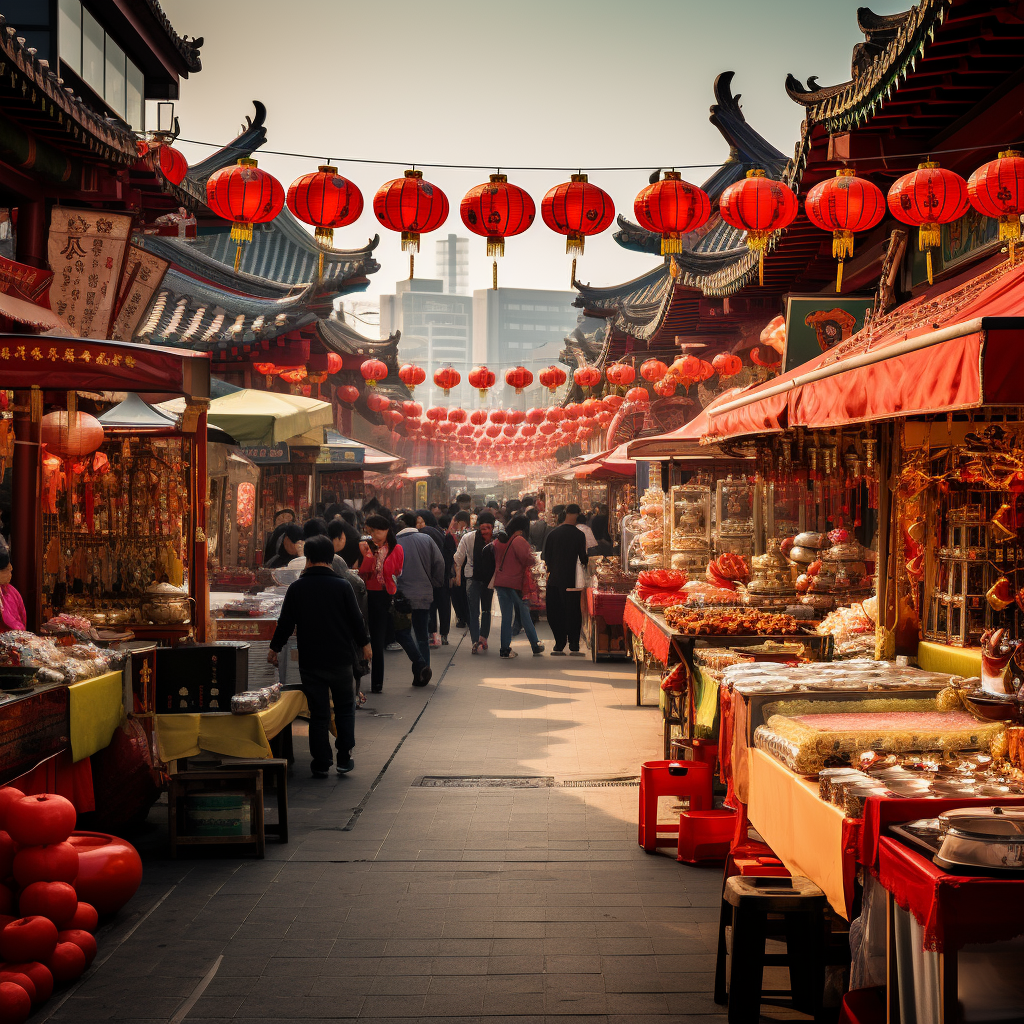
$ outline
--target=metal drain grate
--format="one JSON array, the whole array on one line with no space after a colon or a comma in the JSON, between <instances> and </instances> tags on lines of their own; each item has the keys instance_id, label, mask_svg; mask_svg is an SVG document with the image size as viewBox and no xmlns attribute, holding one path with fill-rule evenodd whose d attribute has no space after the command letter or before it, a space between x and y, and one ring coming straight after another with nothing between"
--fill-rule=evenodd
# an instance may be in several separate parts
<instances>
[{"instance_id":1,"label":"metal drain grate","mask_svg":"<svg viewBox=\"0 0 1024 1024\"><path fill-rule=\"evenodd\" d=\"M554 777L492 776L424 776L418 778L411 784L415 787L428 788L505 788L524 789L547 788L584 788L639 787L639 777L624 777L608 779L588 779L558 780Z\"/></svg>"}]
</instances>

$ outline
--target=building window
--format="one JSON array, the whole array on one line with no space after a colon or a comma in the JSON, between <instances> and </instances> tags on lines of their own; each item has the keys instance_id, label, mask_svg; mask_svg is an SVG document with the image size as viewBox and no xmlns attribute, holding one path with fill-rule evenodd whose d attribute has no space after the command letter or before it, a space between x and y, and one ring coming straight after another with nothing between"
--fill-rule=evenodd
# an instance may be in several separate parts
<instances>
[{"instance_id":1,"label":"building window","mask_svg":"<svg viewBox=\"0 0 1024 1024\"><path fill-rule=\"evenodd\" d=\"M125 117L125 79L126 57L124 51L107 35L105 41L105 71L103 97L112 109L123 118Z\"/></svg>"},{"instance_id":2,"label":"building window","mask_svg":"<svg viewBox=\"0 0 1024 1024\"><path fill-rule=\"evenodd\" d=\"M80 0L60 0L58 28L59 34L59 56L73 72L81 76L82 72L82 10Z\"/></svg>"},{"instance_id":3,"label":"building window","mask_svg":"<svg viewBox=\"0 0 1024 1024\"><path fill-rule=\"evenodd\" d=\"M87 11L82 9L82 44L81 75L85 83L102 97L104 89L104 32L99 22Z\"/></svg>"},{"instance_id":4,"label":"building window","mask_svg":"<svg viewBox=\"0 0 1024 1024\"><path fill-rule=\"evenodd\" d=\"M145 83L143 72L130 60L126 60L126 119L133 129L140 132L144 130L145 101L144 103Z\"/></svg>"}]
</instances>

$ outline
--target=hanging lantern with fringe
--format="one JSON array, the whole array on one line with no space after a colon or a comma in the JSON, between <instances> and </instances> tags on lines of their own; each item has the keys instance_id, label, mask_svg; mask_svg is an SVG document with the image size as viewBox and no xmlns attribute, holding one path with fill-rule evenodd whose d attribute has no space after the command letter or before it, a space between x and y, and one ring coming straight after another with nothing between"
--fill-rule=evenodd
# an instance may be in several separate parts
<instances>
[{"instance_id":1,"label":"hanging lantern with fringe","mask_svg":"<svg viewBox=\"0 0 1024 1024\"><path fill-rule=\"evenodd\" d=\"M377 359L373 358L364 361L360 366L360 372L369 387L376 388L379 382L385 380L388 375L388 369L385 363Z\"/></svg>"},{"instance_id":2,"label":"hanging lantern with fringe","mask_svg":"<svg viewBox=\"0 0 1024 1024\"><path fill-rule=\"evenodd\" d=\"M614 220L614 204L610 196L599 187L590 183L586 174L572 174L570 181L558 185L547 192L543 198L541 210L544 222L551 230L566 236L566 254L583 254L585 237L603 232Z\"/></svg>"},{"instance_id":3,"label":"hanging lantern with fringe","mask_svg":"<svg viewBox=\"0 0 1024 1024\"><path fill-rule=\"evenodd\" d=\"M460 207L461 219L469 230L487 239L486 253L488 257L504 257L505 238L521 233L531 226L535 218L536 208L531 196L524 189L509 183L505 174L491 174L489 182L478 185L469 190L463 198Z\"/></svg>"},{"instance_id":4,"label":"hanging lantern with fringe","mask_svg":"<svg viewBox=\"0 0 1024 1024\"><path fill-rule=\"evenodd\" d=\"M257 161L243 156L235 165L222 168L211 175L206 184L207 205L219 217L232 223L230 237L236 244L234 270L238 271L241 259L241 245L252 241L254 224L270 222L279 214L284 205L284 189L276 178L258 167Z\"/></svg>"},{"instance_id":5,"label":"hanging lantern with fringe","mask_svg":"<svg viewBox=\"0 0 1024 1024\"><path fill-rule=\"evenodd\" d=\"M407 170L403 178L391 180L380 187L374 197L373 208L378 221L386 228L401 233L403 251L418 253L421 233L431 232L442 226L447 219L449 211L448 199L441 189L423 179L422 172L417 170Z\"/></svg>"},{"instance_id":6,"label":"hanging lantern with fringe","mask_svg":"<svg viewBox=\"0 0 1024 1024\"><path fill-rule=\"evenodd\" d=\"M1021 234L1020 216L1024 211L1024 159L1018 150L1007 150L999 153L998 158L983 165L973 172L967 183L969 200L972 206L983 215L999 221L999 239L1008 241L1011 261L1015 259L1015 245Z\"/></svg>"},{"instance_id":7,"label":"hanging lantern with fringe","mask_svg":"<svg viewBox=\"0 0 1024 1024\"><path fill-rule=\"evenodd\" d=\"M719 199L719 209L723 220L732 226L746 232L746 246L758 254L759 284L763 286L763 269L764 253L773 234L791 224L797 215L799 207L797 197L791 188L782 182L768 177L763 169L756 168L748 171L744 179L733 184L724 190Z\"/></svg>"},{"instance_id":8,"label":"hanging lantern with fringe","mask_svg":"<svg viewBox=\"0 0 1024 1024\"><path fill-rule=\"evenodd\" d=\"M461 381L461 374L449 365L436 371L433 376L433 381L436 386L442 389L445 397L449 396L451 390L458 386Z\"/></svg>"},{"instance_id":9,"label":"hanging lantern with fringe","mask_svg":"<svg viewBox=\"0 0 1024 1024\"><path fill-rule=\"evenodd\" d=\"M286 203L290 211L300 220L314 227L314 237L321 246L332 247L334 229L354 223L362 213L364 202L360 190L350 181L339 174L336 167L324 164L319 166L317 171L300 176L289 186L286 196ZM319 255L319 275L323 273L323 251Z\"/></svg>"},{"instance_id":10,"label":"hanging lantern with fringe","mask_svg":"<svg viewBox=\"0 0 1024 1024\"><path fill-rule=\"evenodd\" d=\"M486 400L488 391L495 383L496 379L495 374L486 367L486 365L481 365L472 369L469 373L467 378L471 386L477 389L480 396L481 400Z\"/></svg>"},{"instance_id":11,"label":"hanging lantern with fringe","mask_svg":"<svg viewBox=\"0 0 1024 1024\"><path fill-rule=\"evenodd\" d=\"M707 221L710 215L710 199L702 189L682 180L680 172L666 171L663 178L648 185L635 197L634 212L640 225L649 231L662 235L661 250L662 255L683 252L682 236L699 228Z\"/></svg>"}]
</instances>

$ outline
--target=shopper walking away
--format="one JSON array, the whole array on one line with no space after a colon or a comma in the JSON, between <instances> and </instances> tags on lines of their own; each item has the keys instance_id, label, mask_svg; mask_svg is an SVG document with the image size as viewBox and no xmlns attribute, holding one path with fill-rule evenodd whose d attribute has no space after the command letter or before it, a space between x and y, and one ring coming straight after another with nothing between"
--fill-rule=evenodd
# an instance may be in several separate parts
<instances>
[{"instance_id":1,"label":"shopper walking away","mask_svg":"<svg viewBox=\"0 0 1024 1024\"><path fill-rule=\"evenodd\" d=\"M361 536L353 526L339 518L330 521L328 525L328 535L332 542L336 555L342 561L343 569L339 575L351 584L365 622L369 629L369 617L366 585L356 567L363 559L359 547ZM334 562L331 567L338 574Z\"/></svg>"},{"instance_id":2,"label":"shopper walking away","mask_svg":"<svg viewBox=\"0 0 1024 1024\"><path fill-rule=\"evenodd\" d=\"M567 643L570 654L578 655L582 622L581 596L576 587L576 565L587 566L586 541L583 532L575 526L580 510L579 505L569 504L564 511L565 522L551 531L546 540L542 556L547 566L546 608L548 623L554 638L553 655L563 655Z\"/></svg>"},{"instance_id":3,"label":"shopper walking away","mask_svg":"<svg viewBox=\"0 0 1024 1024\"><path fill-rule=\"evenodd\" d=\"M595 539L595 544L587 549L588 556L608 556L614 554L614 546L608 531L608 516L604 514L597 514L592 517L590 527Z\"/></svg>"},{"instance_id":4,"label":"shopper walking away","mask_svg":"<svg viewBox=\"0 0 1024 1024\"><path fill-rule=\"evenodd\" d=\"M370 537L370 541L360 541L359 548L362 558L358 572L366 584L370 635L372 648L371 689L374 693L382 692L384 679L384 653L392 616L391 611L393 597L397 590L396 577L403 571L404 551L398 543L391 520L383 515L372 515L367 517L365 524Z\"/></svg>"},{"instance_id":5,"label":"shopper walking away","mask_svg":"<svg viewBox=\"0 0 1024 1024\"><path fill-rule=\"evenodd\" d=\"M472 644L472 654L488 650L487 640L489 635L492 592L488 586L494 572L493 551L489 546L493 535L495 520L492 512L482 510L477 517L476 529L464 533L454 557L457 584L464 580L467 593L468 622Z\"/></svg>"},{"instance_id":6,"label":"shopper walking away","mask_svg":"<svg viewBox=\"0 0 1024 1024\"><path fill-rule=\"evenodd\" d=\"M534 550L539 551L543 550L545 540L552 528L545 519L541 517L536 507L532 506L525 512L530 523L529 540Z\"/></svg>"},{"instance_id":7,"label":"shopper walking away","mask_svg":"<svg viewBox=\"0 0 1024 1024\"><path fill-rule=\"evenodd\" d=\"M495 563L494 586L501 611L501 644L499 653L501 658L510 658L518 656L511 648L515 612L530 642L535 657L544 653L544 645L539 642L528 603L524 599L523 592L528 583L532 581L531 570L534 564L534 556L526 536L529 528L529 521L524 515L517 515L510 520L507 527L507 538L493 540L493 547Z\"/></svg>"},{"instance_id":8,"label":"shopper walking away","mask_svg":"<svg viewBox=\"0 0 1024 1024\"><path fill-rule=\"evenodd\" d=\"M408 511L399 518L404 527L397 534L398 543L404 552L404 562L399 584L400 591L408 602L411 610L411 629L396 631L396 638L412 661L413 685L420 686L426 685L431 680L429 630L429 611L434 598L434 591L444 583L444 563L439 544L416 528L417 514Z\"/></svg>"},{"instance_id":9,"label":"shopper walking away","mask_svg":"<svg viewBox=\"0 0 1024 1024\"><path fill-rule=\"evenodd\" d=\"M450 629L451 613L451 604L447 582L448 577L445 571L442 585L436 588L430 610L430 617L428 629L431 649L449 644L447 637ZM417 529L431 538L437 545L444 559L444 532L440 527L433 511L429 509L420 509L415 512Z\"/></svg>"},{"instance_id":10,"label":"shopper walking away","mask_svg":"<svg viewBox=\"0 0 1024 1024\"><path fill-rule=\"evenodd\" d=\"M451 601L456 617L455 628L463 628L467 626L469 617L466 590L466 581L460 577L457 582L455 555L462 538L469 529L470 525L471 513L466 510L460 510L451 519L446 531L443 549Z\"/></svg>"},{"instance_id":11,"label":"shopper walking away","mask_svg":"<svg viewBox=\"0 0 1024 1024\"><path fill-rule=\"evenodd\" d=\"M578 530L583 533L585 540L585 546L587 550L597 545L597 541L593 531L587 522L586 516L581 514L577 519L576 525Z\"/></svg>"},{"instance_id":12,"label":"shopper walking away","mask_svg":"<svg viewBox=\"0 0 1024 1024\"><path fill-rule=\"evenodd\" d=\"M326 779L334 760L331 750L329 731L332 699L336 729L337 774L345 775L355 767L350 753L355 745L354 726L356 696L353 669L356 658L370 656L370 638L350 584L334 574L331 566L334 556L333 544L327 537L318 536L308 539L305 546L306 567L301 576L288 587L268 654L268 662L278 666L278 655L291 635L296 630L301 684L310 711L309 734L312 776Z\"/></svg>"}]
</instances>

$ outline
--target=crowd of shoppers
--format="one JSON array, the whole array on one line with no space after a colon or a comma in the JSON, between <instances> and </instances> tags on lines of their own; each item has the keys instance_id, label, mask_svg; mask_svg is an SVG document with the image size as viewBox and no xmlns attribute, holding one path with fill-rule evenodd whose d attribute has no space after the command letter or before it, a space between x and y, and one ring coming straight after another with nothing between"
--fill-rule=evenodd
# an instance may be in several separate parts
<instances>
[{"instance_id":1,"label":"crowd of shoppers","mask_svg":"<svg viewBox=\"0 0 1024 1024\"><path fill-rule=\"evenodd\" d=\"M606 509L594 509L588 521L578 505L555 505L547 518L543 493L476 506L468 494L459 494L452 504L392 512L377 505L369 515L334 502L301 525L285 515L266 540L264 566L301 570L301 576L289 587L268 657L273 664L294 631L298 650L300 684L309 704L311 768L314 777L327 777L332 763L329 732L333 702L337 774L351 772L355 709L361 699L359 680L368 673L373 694L384 690L386 651L403 649L411 664L412 686L424 686L432 680L431 649L448 644L454 615L456 629L469 629L473 655L487 654L494 595L501 611L500 658L516 658L511 640L523 631L535 656L544 654L530 610L538 601L534 570L539 557L547 572L545 611L554 641L552 656L580 655L582 575L590 556L612 553Z\"/></svg>"}]
</instances>

